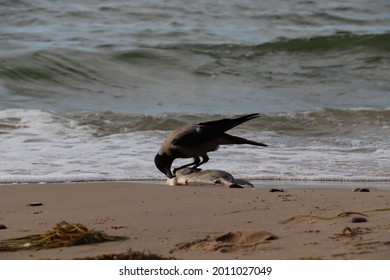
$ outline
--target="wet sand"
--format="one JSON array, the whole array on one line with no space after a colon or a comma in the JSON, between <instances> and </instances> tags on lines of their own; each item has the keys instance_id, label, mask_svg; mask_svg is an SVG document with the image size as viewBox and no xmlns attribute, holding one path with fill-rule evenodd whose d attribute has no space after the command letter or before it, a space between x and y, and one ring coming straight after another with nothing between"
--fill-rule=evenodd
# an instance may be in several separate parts
<instances>
[{"instance_id":1,"label":"wet sand","mask_svg":"<svg viewBox=\"0 0 390 280\"><path fill-rule=\"evenodd\" d=\"M52 249L0 252L0 259L71 259L123 253L130 249L180 259L385 259L390 260L390 190L371 189L367 192L354 192L350 189L317 188L314 182L312 188L285 188L283 192L270 192L270 188L239 189L216 186L168 186L160 184L117 182L92 182L88 183L0 185L0 223L7 228L0 230L0 240L42 233L52 229L55 224L64 220L70 223L80 223L88 228L103 231L110 235L128 236L127 240ZM353 218L365 218L367 222L353 223ZM30 206L30 202L42 202L42 206Z\"/></svg>"}]
</instances>

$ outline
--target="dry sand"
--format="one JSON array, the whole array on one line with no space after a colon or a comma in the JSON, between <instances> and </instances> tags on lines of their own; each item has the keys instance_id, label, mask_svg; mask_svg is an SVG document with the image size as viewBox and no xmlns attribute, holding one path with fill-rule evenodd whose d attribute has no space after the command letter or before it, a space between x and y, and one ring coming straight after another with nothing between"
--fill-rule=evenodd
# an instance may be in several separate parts
<instances>
[{"instance_id":1,"label":"dry sand","mask_svg":"<svg viewBox=\"0 0 390 280\"><path fill-rule=\"evenodd\" d=\"M150 252L167 257L184 259L390 259L390 191L371 189L370 192L353 192L349 189L285 189L285 192L270 192L270 188L240 189L232 189L214 186L200 187L167 186L159 184L151 184L116 182L101 182L97 183L41 184L0 185L0 223L8 228L0 230L0 240L42 233L52 229L55 224L64 220L71 223L80 223L91 229L101 230L110 235L127 235L129 240L34 251L0 252L0 259L67 259L93 257L105 254L122 253L129 249ZM364 217L368 221L361 223L351 223L354 217ZM43 202L42 206L28 206L33 201Z\"/></svg>"}]
</instances>

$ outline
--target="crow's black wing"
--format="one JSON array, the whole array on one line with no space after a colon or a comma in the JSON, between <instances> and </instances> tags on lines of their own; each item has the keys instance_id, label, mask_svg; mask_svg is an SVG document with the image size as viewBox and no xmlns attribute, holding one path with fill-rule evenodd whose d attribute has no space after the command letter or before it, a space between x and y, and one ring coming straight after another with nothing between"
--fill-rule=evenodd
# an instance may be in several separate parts
<instances>
[{"instance_id":1,"label":"crow's black wing","mask_svg":"<svg viewBox=\"0 0 390 280\"><path fill-rule=\"evenodd\" d=\"M217 131L212 129L208 126L200 125L199 124L188 128L187 130L184 130L177 134L175 138L173 139L172 144L176 146L185 147L196 147L217 138L221 135L221 133Z\"/></svg>"},{"instance_id":2,"label":"crow's black wing","mask_svg":"<svg viewBox=\"0 0 390 280\"><path fill-rule=\"evenodd\" d=\"M201 145L219 137L226 131L242 123L259 116L258 114L250 114L241 117L230 119L223 119L214 121L204 122L183 129L178 132L172 143L177 146L186 147L195 147Z\"/></svg>"}]
</instances>

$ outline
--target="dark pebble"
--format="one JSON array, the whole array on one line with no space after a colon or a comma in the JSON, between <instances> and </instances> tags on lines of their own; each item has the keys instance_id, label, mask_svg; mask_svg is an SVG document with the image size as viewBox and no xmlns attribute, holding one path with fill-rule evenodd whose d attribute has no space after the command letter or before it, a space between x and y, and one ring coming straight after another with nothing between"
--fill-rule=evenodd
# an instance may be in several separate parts
<instances>
[{"instance_id":1,"label":"dark pebble","mask_svg":"<svg viewBox=\"0 0 390 280\"><path fill-rule=\"evenodd\" d=\"M33 206L41 206L44 204L41 202L32 202L28 205Z\"/></svg>"},{"instance_id":2,"label":"dark pebble","mask_svg":"<svg viewBox=\"0 0 390 280\"><path fill-rule=\"evenodd\" d=\"M369 188L356 188L351 191L355 192L370 192Z\"/></svg>"},{"instance_id":3,"label":"dark pebble","mask_svg":"<svg viewBox=\"0 0 390 280\"><path fill-rule=\"evenodd\" d=\"M7 227L5 225L1 224L0 225L0 230L7 229Z\"/></svg>"},{"instance_id":4,"label":"dark pebble","mask_svg":"<svg viewBox=\"0 0 390 280\"><path fill-rule=\"evenodd\" d=\"M353 218L352 219L352 223L360 223L367 222L367 219L363 217L355 217Z\"/></svg>"},{"instance_id":5,"label":"dark pebble","mask_svg":"<svg viewBox=\"0 0 390 280\"><path fill-rule=\"evenodd\" d=\"M272 188L274 189L270 189L270 192L284 192L284 189L280 189Z\"/></svg>"}]
</instances>

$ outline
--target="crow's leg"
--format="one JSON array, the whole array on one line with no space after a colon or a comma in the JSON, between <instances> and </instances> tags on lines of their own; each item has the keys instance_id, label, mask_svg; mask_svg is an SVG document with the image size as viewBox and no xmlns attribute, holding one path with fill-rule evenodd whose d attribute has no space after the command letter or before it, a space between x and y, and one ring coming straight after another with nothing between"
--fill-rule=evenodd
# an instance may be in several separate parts
<instances>
[{"instance_id":1,"label":"crow's leg","mask_svg":"<svg viewBox=\"0 0 390 280\"><path fill-rule=\"evenodd\" d=\"M175 173L175 172L184 168L194 165L195 166L191 168L194 169L194 167L196 168L199 164L201 162L200 157L195 157L193 158L194 160L193 162L179 167L174 169L173 172L174 175Z\"/></svg>"},{"instance_id":2,"label":"crow's leg","mask_svg":"<svg viewBox=\"0 0 390 280\"><path fill-rule=\"evenodd\" d=\"M200 161L192 167L192 169L197 170L198 170L198 167L203 164L208 162L209 160L209 156L208 158L207 154L204 155L200 157L202 157L202 161Z\"/></svg>"}]
</instances>

